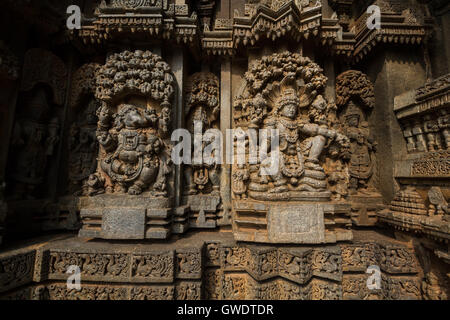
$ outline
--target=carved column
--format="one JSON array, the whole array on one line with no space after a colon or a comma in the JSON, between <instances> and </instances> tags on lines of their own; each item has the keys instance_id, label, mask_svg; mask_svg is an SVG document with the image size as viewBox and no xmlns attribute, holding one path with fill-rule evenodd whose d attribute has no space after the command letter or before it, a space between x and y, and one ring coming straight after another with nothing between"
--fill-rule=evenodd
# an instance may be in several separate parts
<instances>
[{"instance_id":1,"label":"carved column","mask_svg":"<svg viewBox=\"0 0 450 320\"><path fill-rule=\"evenodd\" d=\"M232 90L231 86L232 82L231 75L231 65L232 67L231 59L224 59L221 63L220 93L221 95L220 122L220 129L224 138L227 136L227 130L232 129ZM229 225L231 222L231 209L232 205L231 200L231 166L225 162L222 166L220 188L220 192L223 205L223 218L219 221L219 225ZM225 138L223 144L223 150L227 150L227 148Z\"/></svg>"},{"instance_id":2,"label":"carved column","mask_svg":"<svg viewBox=\"0 0 450 320\"><path fill-rule=\"evenodd\" d=\"M17 100L17 96L19 88L19 84L17 80L19 76L19 63L18 59L11 51L11 50L2 43L0 43L0 81L2 89L0 100L0 139L1 143L0 150L0 219L0 245L5 233L5 228L4 226L7 214L7 205L4 198L5 180L5 173L10 139L13 125L15 108Z\"/></svg>"}]
</instances>

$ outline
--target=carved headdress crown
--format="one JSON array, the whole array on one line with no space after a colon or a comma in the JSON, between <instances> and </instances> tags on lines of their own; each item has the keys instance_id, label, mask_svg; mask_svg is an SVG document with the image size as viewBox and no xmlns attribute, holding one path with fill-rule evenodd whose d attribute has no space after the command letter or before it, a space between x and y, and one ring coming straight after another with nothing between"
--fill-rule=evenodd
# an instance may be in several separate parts
<instances>
[{"instance_id":1,"label":"carved headdress crown","mask_svg":"<svg viewBox=\"0 0 450 320\"><path fill-rule=\"evenodd\" d=\"M286 106L287 105L293 104L297 106L300 104L300 100L295 89L291 88L287 89L285 89L281 96L280 100L279 101L279 106L278 110L280 110Z\"/></svg>"}]
</instances>

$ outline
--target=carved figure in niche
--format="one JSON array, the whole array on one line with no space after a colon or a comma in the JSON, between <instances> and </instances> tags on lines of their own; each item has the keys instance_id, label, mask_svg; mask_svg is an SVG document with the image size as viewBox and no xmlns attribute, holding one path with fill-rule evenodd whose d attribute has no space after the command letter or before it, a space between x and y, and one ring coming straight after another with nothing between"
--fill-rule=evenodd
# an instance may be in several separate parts
<instances>
[{"instance_id":1,"label":"carved figure in niche","mask_svg":"<svg viewBox=\"0 0 450 320\"><path fill-rule=\"evenodd\" d=\"M100 132L99 143L108 151L108 155L101 162L101 168L112 180L116 182L116 192L134 195L142 194L152 183L156 196L166 196L166 176L169 172L168 165L162 157L163 141L156 135L160 119L154 109L143 109L133 105L123 104L118 107L119 111L115 116L113 125L108 132ZM102 122L99 127L108 127L106 123ZM159 126L159 129L165 130L167 128Z\"/></svg>"},{"instance_id":2,"label":"carved figure in niche","mask_svg":"<svg viewBox=\"0 0 450 320\"><path fill-rule=\"evenodd\" d=\"M244 165L238 165L237 169L235 169L232 175L232 190L235 195L237 199L244 199L248 196L246 195L247 189L246 182L250 177L248 169L246 169Z\"/></svg>"},{"instance_id":3,"label":"carved figure in niche","mask_svg":"<svg viewBox=\"0 0 450 320\"><path fill-rule=\"evenodd\" d=\"M93 181L91 176L96 172L97 167L98 143L96 134L98 115L101 103L95 96L97 84L96 77L101 65L94 63L88 63L80 67L72 76L72 84L69 100L69 104L72 115L73 122L70 128L69 145L69 171L68 175L70 181L69 192L77 196L86 195L95 195L104 191L100 189L94 192L92 189Z\"/></svg>"},{"instance_id":4,"label":"carved figure in niche","mask_svg":"<svg viewBox=\"0 0 450 320\"><path fill-rule=\"evenodd\" d=\"M264 200L273 200L302 198L306 195L329 198L327 178L323 167L325 151L333 143L340 147L348 144L348 138L331 127L334 107L325 100L322 94L327 79L323 74L321 68L306 57L287 52L264 57L253 64L245 76L246 81L243 86L235 104L235 127L242 127L278 130L280 139L279 152L279 169L277 173L270 176L266 176L260 173L262 168L271 166L272 152L269 141L269 157L258 165L249 164L248 169L250 175L248 189L249 195L254 198ZM236 165L233 170L238 171Z\"/></svg>"},{"instance_id":5,"label":"carved figure in niche","mask_svg":"<svg viewBox=\"0 0 450 320\"><path fill-rule=\"evenodd\" d=\"M442 133L443 141L445 149L450 149L450 134L449 130L450 124L450 116L446 109L441 109L439 113L438 124L440 129Z\"/></svg>"},{"instance_id":6,"label":"carved figure in niche","mask_svg":"<svg viewBox=\"0 0 450 320\"><path fill-rule=\"evenodd\" d=\"M346 113L345 120L345 134L349 137L351 142L349 167L350 181L349 185L350 193L355 194L358 190L363 193L368 191L368 182L373 173L373 162L371 155L376 149L376 145L370 135L367 121L361 121L361 115L355 108L354 104L351 101L348 108L352 111Z\"/></svg>"},{"instance_id":7,"label":"carved figure in niche","mask_svg":"<svg viewBox=\"0 0 450 320\"><path fill-rule=\"evenodd\" d=\"M172 122L171 101L174 90L174 78L167 63L160 57L148 51L137 50L133 52L127 51L111 55L105 65L101 67L97 73L97 86L96 97L102 101L103 105L98 111L97 138L101 147L100 154L100 167L95 175L90 175L89 184L92 193L96 187L101 191L104 187L106 193L127 193L131 195L138 195L144 192L148 192L153 196L167 196L168 192L167 176L171 173L170 146L166 138Z\"/></svg>"},{"instance_id":8,"label":"carved figure in niche","mask_svg":"<svg viewBox=\"0 0 450 320\"><path fill-rule=\"evenodd\" d=\"M328 182L330 186L330 190L333 194L334 200L339 201L344 199L348 194L348 186L349 182L348 175L348 171L343 159L346 157L347 153L345 150L339 150L342 148L340 146L335 144L331 144L329 148L329 153L330 157L327 157L324 167L326 168L326 172L328 177Z\"/></svg>"},{"instance_id":9,"label":"carved figure in niche","mask_svg":"<svg viewBox=\"0 0 450 320\"><path fill-rule=\"evenodd\" d=\"M323 151L328 139L333 139L338 135L336 131L326 128L314 123L310 123L310 119L306 116L301 114L299 110L300 101L294 89L288 89L283 94L276 109L274 117L268 119L266 123L266 128L278 129L280 136L280 169L277 174L272 177L274 187L268 191L271 193L280 193L292 190L316 192L326 191L327 184L325 180L326 176L322 167L319 163L319 158ZM320 94L312 104L321 108L324 103L323 97ZM315 111L321 109L312 109Z\"/></svg>"},{"instance_id":10,"label":"carved figure in niche","mask_svg":"<svg viewBox=\"0 0 450 320\"><path fill-rule=\"evenodd\" d=\"M365 194L369 195L376 191L370 183L374 170L376 144L371 135L367 119L375 104L373 86L367 76L358 71L351 70L341 74L337 78L336 86L337 104L339 112L339 117L342 124L342 130L346 136L350 139L351 144L348 156L349 163L348 168L350 179L349 184L350 194Z\"/></svg>"},{"instance_id":11,"label":"carved figure in niche","mask_svg":"<svg viewBox=\"0 0 450 320\"><path fill-rule=\"evenodd\" d=\"M202 139L203 134L210 129L219 129L218 121L220 112L219 95L219 82L217 77L211 73L196 73L189 78L186 93L186 107L187 125L192 137L191 141L194 142L194 134L198 134L198 139ZM220 166L214 163L210 164L203 163L199 164L194 163L190 166L187 166L184 171L187 187L186 194L191 195L202 193L209 193L210 189L213 195L218 195L220 187ZM201 126L201 132L195 132L195 125ZM202 153L207 144L203 141L201 151Z\"/></svg>"},{"instance_id":12,"label":"carved figure in niche","mask_svg":"<svg viewBox=\"0 0 450 320\"><path fill-rule=\"evenodd\" d=\"M14 162L11 169L11 176L15 183L13 188L15 198L20 199L24 197L33 199L35 190L44 182L49 157L53 156L55 152L55 148L59 141L59 119L56 117L51 117L51 107L48 101L47 93L42 85L33 90L31 94L25 101L18 120L14 126L11 145Z\"/></svg>"},{"instance_id":13,"label":"carved figure in niche","mask_svg":"<svg viewBox=\"0 0 450 320\"><path fill-rule=\"evenodd\" d=\"M437 120L432 119L432 117L428 114L424 116L424 131L426 134L427 139L428 151L435 151L442 150L442 144L439 125Z\"/></svg>"},{"instance_id":14,"label":"carved figure in niche","mask_svg":"<svg viewBox=\"0 0 450 320\"><path fill-rule=\"evenodd\" d=\"M95 99L91 99L88 104L88 105L78 116L76 120L72 125L70 129L69 146L69 176L71 183L71 191L76 195L85 195L90 194L89 189L89 184L88 177L96 172L97 165L98 143L96 135L97 116L96 114L99 107L99 102Z\"/></svg>"}]
</instances>

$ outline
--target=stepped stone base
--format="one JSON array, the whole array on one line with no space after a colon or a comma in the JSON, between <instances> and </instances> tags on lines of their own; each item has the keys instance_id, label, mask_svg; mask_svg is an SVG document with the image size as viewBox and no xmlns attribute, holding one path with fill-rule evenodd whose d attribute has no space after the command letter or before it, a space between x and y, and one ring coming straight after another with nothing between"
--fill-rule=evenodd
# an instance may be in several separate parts
<instances>
[{"instance_id":1,"label":"stepped stone base","mask_svg":"<svg viewBox=\"0 0 450 320\"><path fill-rule=\"evenodd\" d=\"M268 243L318 244L352 240L351 222L350 215L350 205L345 203L319 202L277 203L247 200L235 200L233 209L234 213L233 232L237 241L242 241Z\"/></svg>"},{"instance_id":2,"label":"stepped stone base","mask_svg":"<svg viewBox=\"0 0 450 320\"><path fill-rule=\"evenodd\" d=\"M0 299L71 300L93 300L110 299L114 300L229 299L307 299L317 300L328 299L421 299L420 280L421 270L412 249L405 244L370 231L355 231L355 238L352 243L316 246L238 244L230 233L214 233L205 231L196 233L170 243L106 243L102 241L86 241L73 235L64 235L38 239L19 247L6 249L0 256ZM68 289L66 283L68 277L67 270L71 265L79 266L81 273L81 290ZM381 272L381 288L367 289L367 267L377 265ZM19 263L22 268L12 268Z\"/></svg>"},{"instance_id":3,"label":"stepped stone base","mask_svg":"<svg viewBox=\"0 0 450 320\"><path fill-rule=\"evenodd\" d=\"M137 196L121 195L100 195L93 197L88 197L80 198L80 215L82 222L82 228L79 233L79 237L88 238L115 239L122 240L151 239L168 239L171 233L172 222L171 218L172 212L172 199L168 198L147 196L143 195Z\"/></svg>"}]
</instances>

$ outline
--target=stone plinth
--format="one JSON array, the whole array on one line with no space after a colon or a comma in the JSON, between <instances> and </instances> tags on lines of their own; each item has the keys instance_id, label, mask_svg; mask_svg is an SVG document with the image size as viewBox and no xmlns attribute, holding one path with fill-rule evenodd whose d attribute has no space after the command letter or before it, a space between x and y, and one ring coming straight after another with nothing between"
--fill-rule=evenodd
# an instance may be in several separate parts
<instances>
[{"instance_id":1,"label":"stone plinth","mask_svg":"<svg viewBox=\"0 0 450 320\"><path fill-rule=\"evenodd\" d=\"M374 232L356 231L354 242L328 245L313 245L309 246L242 244L236 242L230 233L216 233L201 231L168 243L139 243L131 242L109 243L105 241L88 241L68 235L55 235L44 238L31 240L22 245L20 249L6 248L0 255L0 265L4 271L0 277L0 299L67 300L197 300L270 299L295 300L368 299L420 299L420 269L413 250L403 243ZM67 270L72 264L80 267L82 286L80 291L67 289ZM380 267L382 281L380 290L367 289L367 281L370 275L366 271L372 264ZM14 266L20 264L21 268L17 270Z\"/></svg>"},{"instance_id":2,"label":"stone plinth","mask_svg":"<svg viewBox=\"0 0 450 320\"><path fill-rule=\"evenodd\" d=\"M146 195L135 196L125 195L100 195L93 197L88 197L80 198L80 205L81 209L80 214L83 226L79 233L79 237L126 240L143 239L167 239L171 233L172 217L172 198L146 196Z\"/></svg>"},{"instance_id":3,"label":"stone plinth","mask_svg":"<svg viewBox=\"0 0 450 320\"><path fill-rule=\"evenodd\" d=\"M278 203L238 200L234 202L233 209L234 215L233 228L234 236L237 241L243 241L267 243L317 244L326 243L335 243L339 241L352 240L352 231L348 228L351 226L350 211L350 205L343 203L321 202L300 202Z\"/></svg>"},{"instance_id":4,"label":"stone plinth","mask_svg":"<svg viewBox=\"0 0 450 320\"><path fill-rule=\"evenodd\" d=\"M216 228L217 224L216 220L218 207L221 202L220 196L206 195L190 195L185 198L185 201L189 207L190 211L189 218L189 224L191 228L208 228L212 229Z\"/></svg>"},{"instance_id":5,"label":"stone plinth","mask_svg":"<svg viewBox=\"0 0 450 320\"><path fill-rule=\"evenodd\" d=\"M354 225L360 227L364 227L375 226L378 220L377 217L377 211L383 208L383 198L379 195L353 195L349 197L349 202L351 202L352 210L351 218Z\"/></svg>"}]
</instances>

